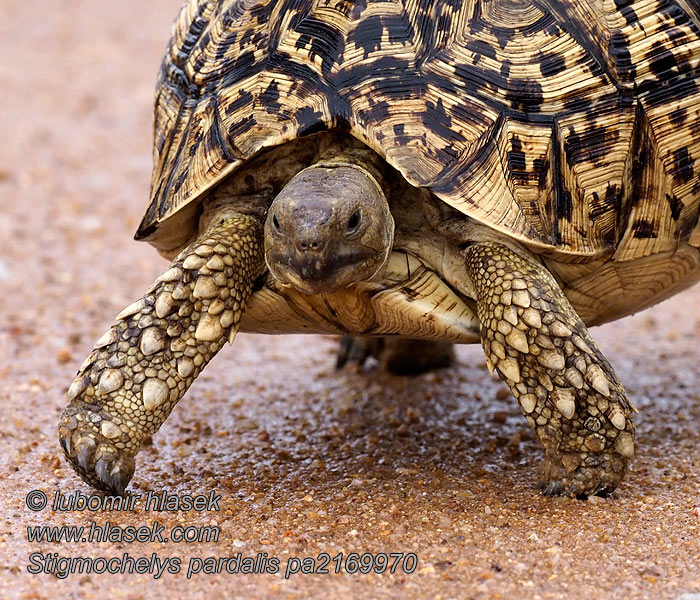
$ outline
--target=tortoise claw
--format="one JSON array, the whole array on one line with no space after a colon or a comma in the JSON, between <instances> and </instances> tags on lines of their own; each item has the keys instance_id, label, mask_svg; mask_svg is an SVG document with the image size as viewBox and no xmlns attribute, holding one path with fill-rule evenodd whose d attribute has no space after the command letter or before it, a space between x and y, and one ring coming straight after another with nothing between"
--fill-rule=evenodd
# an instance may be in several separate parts
<instances>
[{"instance_id":1,"label":"tortoise claw","mask_svg":"<svg viewBox=\"0 0 700 600\"><path fill-rule=\"evenodd\" d=\"M123 494L133 474L135 465L134 460L129 457L109 455L101 457L96 461L94 473L107 490L119 495Z\"/></svg>"},{"instance_id":2,"label":"tortoise claw","mask_svg":"<svg viewBox=\"0 0 700 600\"><path fill-rule=\"evenodd\" d=\"M72 446L70 437L65 437L67 438L60 437L59 442L66 456L69 456L73 454Z\"/></svg>"},{"instance_id":3,"label":"tortoise claw","mask_svg":"<svg viewBox=\"0 0 700 600\"><path fill-rule=\"evenodd\" d=\"M550 497L560 495L561 495L564 489L561 481L550 481L549 482L543 481L538 484L538 486L541 491L542 495Z\"/></svg>"},{"instance_id":4,"label":"tortoise claw","mask_svg":"<svg viewBox=\"0 0 700 600\"><path fill-rule=\"evenodd\" d=\"M79 426L76 420L63 420L62 425L69 423L75 426L74 430L59 427L59 440L67 458L81 478L89 484L105 492L117 494L123 494L134 473L135 467L135 459L124 451L119 449L109 440L103 436L88 422L83 421Z\"/></svg>"},{"instance_id":5,"label":"tortoise claw","mask_svg":"<svg viewBox=\"0 0 700 600\"><path fill-rule=\"evenodd\" d=\"M591 496L608 496L614 491L626 472L628 461L623 457L614 452L592 454L580 453L570 453L559 455L550 453L545 462L545 479L539 486L544 496L564 495L581 499L585 499ZM577 466L567 469L563 467L566 463Z\"/></svg>"},{"instance_id":6,"label":"tortoise claw","mask_svg":"<svg viewBox=\"0 0 700 600\"><path fill-rule=\"evenodd\" d=\"M73 459L74 464L84 472L87 472L91 470L91 463L95 454L96 444L91 438L83 438L77 445L78 450Z\"/></svg>"},{"instance_id":7,"label":"tortoise claw","mask_svg":"<svg viewBox=\"0 0 700 600\"><path fill-rule=\"evenodd\" d=\"M95 475L97 476L99 480L109 487L112 487L111 482L111 466L108 460L103 457L96 461L94 468Z\"/></svg>"}]
</instances>

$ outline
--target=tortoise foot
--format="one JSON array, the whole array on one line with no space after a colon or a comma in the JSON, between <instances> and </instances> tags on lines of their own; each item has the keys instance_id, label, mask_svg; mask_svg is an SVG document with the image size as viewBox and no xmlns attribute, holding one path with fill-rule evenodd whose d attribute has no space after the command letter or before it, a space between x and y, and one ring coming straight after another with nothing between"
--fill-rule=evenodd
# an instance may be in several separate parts
<instances>
[{"instance_id":1,"label":"tortoise foot","mask_svg":"<svg viewBox=\"0 0 700 600\"><path fill-rule=\"evenodd\" d=\"M477 289L479 317L482 323L482 340L488 364L508 384L526 419L543 444L546 454L544 494L582 496L611 493L620 482L634 454L634 409L627 399L625 392L612 367L592 340L586 328L550 274L536 259L521 255L505 247L490 243L474 245L467 250L468 269Z\"/></svg>"},{"instance_id":2,"label":"tortoise foot","mask_svg":"<svg viewBox=\"0 0 700 600\"><path fill-rule=\"evenodd\" d=\"M341 368L347 364L357 364L362 366L370 356L378 360L380 368L397 375L416 375L437 369L451 366L455 359L454 345L448 342L394 337L365 337L343 336L340 344L336 367Z\"/></svg>"},{"instance_id":3,"label":"tortoise foot","mask_svg":"<svg viewBox=\"0 0 700 600\"><path fill-rule=\"evenodd\" d=\"M591 453L579 452L571 452L558 455L548 454L545 460L544 469L544 479L538 484L544 496L562 495L584 499L590 496L606 496L611 494L617 487L624 476L629 461L615 452Z\"/></svg>"},{"instance_id":4,"label":"tortoise foot","mask_svg":"<svg viewBox=\"0 0 700 600\"><path fill-rule=\"evenodd\" d=\"M72 406L66 410L59 424L59 440L66 456L75 470L84 481L96 488L109 493L122 494L134 474L135 466L134 457L118 447L101 432L111 434L119 430L115 424L107 420L95 418L98 414L86 408L82 409Z\"/></svg>"}]
</instances>

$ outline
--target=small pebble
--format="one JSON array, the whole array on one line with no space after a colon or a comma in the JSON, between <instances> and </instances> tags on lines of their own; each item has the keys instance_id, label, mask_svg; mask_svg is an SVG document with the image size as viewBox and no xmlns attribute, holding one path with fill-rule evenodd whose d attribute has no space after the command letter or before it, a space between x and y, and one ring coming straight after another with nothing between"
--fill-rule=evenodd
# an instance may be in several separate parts
<instances>
[{"instance_id":1,"label":"small pebble","mask_svg":"<svg viewBox=\"0 0 700 600\"><path fill-rule=\"evenodd\" d=\"M501 387L497 390L496 395L496 399L500 401L502 401L511 398L511 394L510 390L506 387Z\"/></svg>"},{"instance_id":2,"label":"small pebble","mask_svg":"<svg viewBox=\"0 0 700 600\"><path fill-rule=\"evenodd\" d=\"M62 348L56 353L56 357L57 361L61 364L65 364L69 362L73 359L71 352L66 348Z\"/></svg>"}]
</instances>

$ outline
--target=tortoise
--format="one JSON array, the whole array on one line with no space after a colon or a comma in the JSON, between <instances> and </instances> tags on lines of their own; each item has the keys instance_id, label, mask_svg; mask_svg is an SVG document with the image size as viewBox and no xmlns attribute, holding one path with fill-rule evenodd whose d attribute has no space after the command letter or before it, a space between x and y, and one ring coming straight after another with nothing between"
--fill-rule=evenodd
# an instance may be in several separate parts
<instances>
[{"instance_id":1,"label":"tortoise","mask_svg":"<svg viewBox=\"0 0 700 600\"><path fill-rule=\"evenodd\" d=\"M79 369L59 425L60 442L72 466L92 487L123 493L133 473L142 440L156 431L213 355L240 330L267 333L311 332L343 335L338 362L361 361L374 354L389 369L413 373L450 363L453 344L482 342L488 367L506 382L545 449L543 493L582 497L613 492L634 456L634 409L613 369L586 329L650 306L700 280L700 65L700 8L695 0L333 0L189 0L179 14L159 72L155 105L154 164L150 203L135 237L149 242L172 263L140 299L122 311Z\"/></svg>"}]
</instances>

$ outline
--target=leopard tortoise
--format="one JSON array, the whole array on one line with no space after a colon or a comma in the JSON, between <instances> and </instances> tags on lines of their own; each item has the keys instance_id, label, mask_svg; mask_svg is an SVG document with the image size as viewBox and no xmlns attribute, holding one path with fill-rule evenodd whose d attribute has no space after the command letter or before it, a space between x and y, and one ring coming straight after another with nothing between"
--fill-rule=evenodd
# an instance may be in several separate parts
<instances>
[{"instance_id":1,"label":"leopard tortoise","mask_svg":"<svg viewBox=\"0 0 700 600\"><path fill-rule=\"evenodd\" d=\"M150 204L136 234L173 262L141 298L121 312L83 364L68 391L69 404L60 420L59 437L66 455L82 479L99 489L121 493L131 479L142 440L157 430L214 354L240 330L267 333L310 332L345 334L339 361L360 360L372 353L397 370L420 370L449 362L451 344L481 341L489 368L506 382L545 449L544 493L577 496L610 493L618 485L634 455L633 408L613 370L585 328L643 309L700 279L700 4L695 0L189 0L181 10L160 69L155 107L154 165Z\"/></svg>"}]
</instances>

